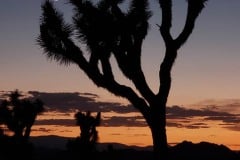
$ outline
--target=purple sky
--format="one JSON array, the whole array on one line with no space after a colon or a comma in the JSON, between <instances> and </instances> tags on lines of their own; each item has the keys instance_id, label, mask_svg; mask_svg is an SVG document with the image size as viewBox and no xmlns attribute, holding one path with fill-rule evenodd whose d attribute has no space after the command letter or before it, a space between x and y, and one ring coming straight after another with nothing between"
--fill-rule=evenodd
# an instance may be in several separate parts
<instances>
[{"instance_id":1,"label":"purple sky","mask_svg":"<svg viewBox=\"0 0 240 160\"><path fill-rule=\"evenodd\" d=\"M194 103L206 99L238 99L240 91L240 76L239 72L240 66L239 62L240 58L239 48L240 42L240 9L240 0L209 0L205 8L197 20L196 26L190 38L184 46L180 49L179 54L173 69L173 82L168 104L174 104L178 105ZM95 93L107 98L105 99L110 99L114 97L104 90L96 87L86 76L80 69L73 65L67 67L58 65L56 62L50 62L42 53L42 51L36 43L36 39L39 33L39 20L41 13L41 0L6 0L1 2L0 9L0 29L1 33L0 40L0 90L12 90L17 89L25 91L32 90L46 91L50 92L59 91L74 91ZM142 60L143 68L146 73L147 80L154 91L158 89L158 69L165 49L156 24L161 24L160 11L155 0L150 3L154 13L150 23L151 27L149 31L149 34L144 43ZM173 0L174 18L172 34L176 35L180 32L185 19L186 5L185 0ZM70 6L63 0L55 2L58 8L68 17L72 14ZM116 74L120 81L126 84L129 84L118 71Z\"/></svg>"}]
</instances>

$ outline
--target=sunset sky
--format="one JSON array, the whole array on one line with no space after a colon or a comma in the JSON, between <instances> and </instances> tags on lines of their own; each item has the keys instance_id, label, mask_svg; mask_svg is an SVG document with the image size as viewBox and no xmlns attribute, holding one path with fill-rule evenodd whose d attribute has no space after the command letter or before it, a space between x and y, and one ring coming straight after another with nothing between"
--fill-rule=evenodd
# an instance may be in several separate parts
<instances>
[{"instance_id":1,"label":"sunset sky","mask_svg":"<svg viewBox=\"0 0 240 160\"><path fill-rule=\"evenodd\" d=\"M33 91L32 96L40 96L51 109L36 122L35 135L51 134L55 133L65 136L77 136L79 132L72 119L75 109L86 110L90 107L92 111L100 111L98 106L103 106L105 120L99 130L101 141L112 141L140 145L151 145L150 133L140 115L130 106L126 107L127 103L124 99L116 97L101 88L97 88L76 65L61 66L57 63L46 59L41 48L36 43L36 39L39 34L39 21L41 13L42 0L3 0L0 6L0 87L0 91L11 91L17 89L24 92ZM240 55L239 49L240 43L240 0L210 0L197 20L195 28L187 43L181 48L172 72L173 81L168 103L168 133L169 143L175 143L187 140L196 142L207 141L226 144L232 148L240 150ZM148 82L153 90L157 91L159 85L158 80L158 71L164 52L164 45L156 24L161 24L161 11L156 1L152 0L150 6L153 11L153 15L150 21L149 33L143 45L142 65ZM186 0L173 0L173 23L172 34L177 37L184 23L186 11ZM70 5L64 0L53 1L59 10L63 12L69 22L72 14ZM122 77L118 69L114 69L119 80L124 84L132 84ZM60 120L45 121L46 117ZM63 101L63 97L68 97ZM59 129L59 125L64 127Z\"/></svg>"}]
</instances>

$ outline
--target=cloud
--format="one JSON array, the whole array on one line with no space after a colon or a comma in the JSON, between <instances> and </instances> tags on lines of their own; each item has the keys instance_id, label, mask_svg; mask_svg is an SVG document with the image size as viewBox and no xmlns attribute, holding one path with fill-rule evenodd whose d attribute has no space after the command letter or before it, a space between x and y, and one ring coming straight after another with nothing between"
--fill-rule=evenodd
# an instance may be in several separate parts
<instances>
[{"instance_id":1,"label":"cloud","mask_svg":"<svg viewBox=\"0 0 240 160\"><path fill-rule=\"evenodd\" d=\"M47 111L43 113L42 117L36 121L35 125L52 125L75 126L74 114L78 110L83 111L102 112L102 126L130 126L128 127L137 126L141 127L147 125L141 114L135 114L139 113L133 106L129 105L124 105L120 103L112 102L100 102L98 101L100 97L98 95L90 93L68 92L56 92L52 93L48 92L30 91L24 95L28 95L30 99L34 99L38 98L42 100L47 107ZM211 121L217 121L223 127L227 129L235 130L239 130L240 116L237 107L240 107L240 100L234 99L236 100L226 100L218 101L210 100L191 106L193 108L188 108L181 106L176 106L167 107L166 111L167 115L167 126L172 127L193 129L204 128L208 128ZM0 98L4 98L8 92L0 91Z\"/></svg>"},{"instance_id":2,"label":"cloud","mask_svg":"<svg viewBox=\"0 0 240 160\"><path fill-rule=\"evenodd\" d=\"M167 127L183 128L192 129L208 128L209 128L208 124L206 123L189 123L175 122L167 122Z\"/></svg>"},{"instance_id":3,"label":"cloud","mask_svg":"<svg viewBox=\"0 0 240 160\"><path fill-rule=\"evenodd\" d=\"M38 131L47 133L51 133L51 132L56 130L51 129L47 129L42 127L37 129L33 129L30 131Z\"/></svg>"},{"instance_id":4,"label":"cloud","mask_svg":"<svg viewBox=\"0 0 240 160\"><path fill-rule=\"evenodd\" d=\"M98 95L90 93L86 93L70 92L66 93L62 92L56 93L50 93L44 92L30 91L29 94L31 94L33 98L39 98L45 103L48 108L49 114L54 113L55 117L57 115L64 114L61 116L71 116L70 112L72 113L78 110L83 111L102 112L102 126L110 127L111 126L130 126L128 127L139 126L137 127L148 126L142 116L122 116L128 113L132 113L137 112L133 106L127 105L123 105L119 103L111 102L100 102L96 100L100 97ZM199 109L191 109L180 106L176 106L167 107L166 114L167 112L167 126L170 127L185 128L192 129L207 128L209 127L207 122L212 121L220 121L224 124L234 124L239 123L240 119L238 115L222 111L220 111L218 107L214 106L208 107L204 106ZM40 120L35 124L50 125L75 126L75 121L72 115L71 119L56 119ZM115 113L110 116L104 116L104 113ZM203 119L207 123L200 123L197 121L202 121Z\"/></svg>"},{"instance_id":5,"label":"cloud","mask_svg":"<svg viewBox=\"0 0 240 160\"><path fill-rule=\"evenodd\" d=\"M207 117L206 116L210 117L215 116L219 116L223 117L226 116L233 116L235 115L226 112L212 111L208 109L187 109L183 107L177 106L173 106L171 107L167 107L167 117L171 119L172 118L186 118L199 116L203 117L203 116Z\"/></svg>"},{"instance_id":6,"label":"cloud","mask_svg":"<svg viewBox=\"0 0 240 160\"><path fill-rule=\"evenodd\" d=\"M98 95L90 93L84 93L72 92L64 93L66 92L53 93L43 92L33 91L29 91L29 93L33 96L30 98L34 99L38 98L42 100L47 107L48 111L70 112L77 110L84 111L88 111L97 112L101 111L102 112L110 112L123 113L136 112L136 110L131 106L127 105L123 105L119 103L111 102L100 102L95 99L99 98Z\"/></svg>"},{"instance_id":7,"label":"cloud","mask_svg":"<svg viewBox=\"0 0 240 160\"><path fill-rule=\"evenodd\" d=\"M167 124L168 127L186 128L190 129L209 128L209 126L207 122L214 121L219 121L223 123L220 125L231 125L231 127L223 127L225 128L233 130L232 125L236 125L240 123L240 115L238 114L234 114L226 112L220 111L210 110L210 108L192 109L188 109L183 107L177 106L173 106L171 107L167 107L167 118L169 122ZM204 121L205 123L200 122ZM201 121L199 122L196 121Z\"/></svg>"},{"instance_id":8,"label":"cloud","mask_svg":"<svg viewBox=\"0 0 240 160\"><path fill-rule=\"evenodd\" d=\"M218 116L206 117L205 120L219 120L225 123L230 124L240 123L240 116L238 115L233 115L229 116Z\"/></svg>"},{"instance_id":9,"label":"cloud","mask_svg":"<svg viewBox=\"0 0 240 160\"><path fill-rule=\"evenodd\" d=\"M224 128L234 131L240 131L240 124L232 124L234 125L229 125L222 128Z\"/></svg>"},{"instance_id":10,"label":"cloud","mask_svg":"<svg viewBox=\"0 0 240 160\"><path fill-rule=\"evenodd\" d=\"M141 127L146 126L146 124L142 117L120 117L114 116L106 119L102 119L101 122L101 126L108 127L117 127L121 126L134 127ZM51 125L68 126L77 126L76 124L76 120L74 119L40 119L35 122L35 125Z\"/></svg>"},{"instance_id":11,"label":"cloud","mask_svg":"<svg viewBox=\"0 0 240 160\"><path fill-rule=\"evenodd\" d=\"M135 117L120 117L114 116L110 118L102 121L102 125L107 127L108 126L121 126L136 127L141 127L146 126L146 123L141 116Z\"/></svg>"},{"instance_id":12,"label":"cloud","mask_svg":"<svg viewBox=\"0 0 240 160\"><path fill-rule=\"evenodd\" d=\"M33 124L36 125L53 125L68 126L77 126L76 123L77 122L73 119L40 119L42 120L38 120Z\"/></svg>"},{"instance_id":13,"label":"cloud","mask_svg":"<svg viewBox=\"0 0 240 160\"><path fill-rule=\"evenodd\" d=\"M184 127L182 123L174 122L167 122L167 126L169 127L182 128Z\"/></svg>"},{"instance_id":14,"label":"cloud","mask_svg":"<svg viewBox=\"0 0 240 160\"><path fill-rule=\"evenodd\" d=\"M190 106L195 107L199 107L197 108L202 107L204 109L209 109L215 111L219 111L231 113L233 114L238 112L239 114L240 110L240 99L207 99L209 100L205 100L192 105Z\"/></svg>"},{"instance_id":15,"label":"cloud","mask_svg":"<svg viewBox=\"0 0 240 160\"><path fill-rule=\"evenodd\" d=\"M239 123L240 119L238 115L228 114L230 113L212 111L199 109L200 110L194 109L187 109L183 107L175 106L171 107L167 107L167 126L170 127L183 128L194 129L205 128L209 128L208 122L213 121L218 121L222 122L222 127L232 129L231 126L226 127L226 125L230 125L228 124L234 125ZM121 126L136 127L142 127L147 126L147 125L144 119L141 115L137 116L125 116L125 114L115 114L112 116L105 116L103 112L102 115L101 126L108 127L117 127ZM72 116L72 119L67 118L65 119L43 119L37 120L35 124L38 125L51 125L72 126L76 126L76 123L74 118ZM61 115L61 113L59 114L56 113L54 114Z\"/></svg>"},{"instance_id":16,"label":"cloud","mask_svg":"<svg viewBox=\"0 0 240 160\"><path fill-rule=\"evenodd\" d=\"M206 128L210 128L207 123L192 123L194 124L186 125L185 128L191 129L195 129Z\"/></svg>"}]
</instances>

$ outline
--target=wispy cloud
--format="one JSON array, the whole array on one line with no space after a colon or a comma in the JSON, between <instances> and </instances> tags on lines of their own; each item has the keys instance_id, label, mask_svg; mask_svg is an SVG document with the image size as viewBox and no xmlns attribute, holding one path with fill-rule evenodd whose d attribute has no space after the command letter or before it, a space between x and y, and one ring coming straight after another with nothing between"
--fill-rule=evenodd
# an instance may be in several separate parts
<instances>
[{"instance_id":1,"label":"wispy cloud","mask_svg":"<svg viewBox=\"0 0 240 160\"><path fill-rule=\"evenodd\" d=\"M73 119L43 119L41 120L37 120L35 123L35 125L53 125L68 126L76 126L76 121Z\"/></svg>"},{"instance_id":2,"label":"wispy cloud","mask_svg":"<svg viewBox=\"0 0 240 160\"><path fill-rule=\"evenodd\" d=\"M240 124L236 124L232 125L226 126L224 128L234 131L240 131Z\"/></svg>"},{"instance_id":3,"label":"wispy cloud","mask_svg":"<svg viewBox=\"0 0 240 160\"><path fill-rule=\"evenodd\" d=\"M214 107L212 111L210 108L191 109L183 107L177 106L173 106L171 107L167 107L167 118L169 121L168 126L171 127L186 128L190 129L209 128L208 122L212 121L216 121L220 123L222 126L226 125L228 126L223 128L231 129L234 128L239 124L240 120L240 115L238 114L234 114L222 111L216 111ZM199 121L204 121L204 123L200 122L196 122Z\"/></svg>"},{"instance_id":4,"label":"wispy cloud","mask_svg":"<svg viewBox=\"0 0 240 160\"><path fill-rule=\"evenodd\" d=\"M192 105L190 106L195 107L202 107L203 109L207 109L215 111L219 111L231 113L240 113L240 99L207 99L209 100L205 100Z\"/></svg>"},{"instance_id":5,"label":"wispy cloud","mask_svg":"<svg viewBox=\"0 0 240 160\"><path fill-rule=\"evenodd\" d=\"M51 129L47 129L42 127L37 129L33 129L30 131L38 131L48 133L50 133L55 130Z\"/></svg>"},{"instance_id":6,"label":"wispy cloud","mask_svg":"<svg viewBox=\"0 0 240 160\"><path fill-rule=\"evenodd\" d=\"M223 117L226 116L226 117L230 116L230 117L235 115L225 112L217 111L213 111L209 109L187 109L183 107L177 106L171 106L173 107L168 107L167 110L167 114L168 118L182 118L186 117L186 118L198 116L212 117L213 116Z\"/></svg>"}]
</instances>

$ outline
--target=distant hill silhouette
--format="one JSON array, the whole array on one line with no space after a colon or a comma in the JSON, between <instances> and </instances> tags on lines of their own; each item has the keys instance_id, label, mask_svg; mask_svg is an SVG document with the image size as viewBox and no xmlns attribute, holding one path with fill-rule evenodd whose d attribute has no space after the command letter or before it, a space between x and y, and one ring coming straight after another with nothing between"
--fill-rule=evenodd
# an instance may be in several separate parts
<instances>
[{"instance_id":1,"label":"distant hill silhouette","mask_svg":"<svg viewBox=\"0 0 240 160\"><path fill-rule=\"evenodd\" d=\"M65 150L66 148L66 144L69 139L73 139L71 138L58 136L54 135L49 135L51 136L43 136L31 137L30 140L34 145L35 147L40 148L50 149L61 150ZM100 143L97 145L97 149L100 151L107 150L108 146L111 145L116 149L123 149L130 148L136 150L149 150L149 152L152 148L151 146L143 147L132 145L131 146L119 143Z\"/></svg>"},{"instance_id":2,"label":"distant hill silhouette","mask_svg":"<svg viewBox=\"0 0 240 160\"><path fill-rule=\"evenodd\" d=\"M34 146L38 148L55 149L62 150L66 149L66 146L67 140L70 138L58 136L52 135L48 136L44 136L30 137L30 141L34 144Z\"/></svg>"},{"instance_id":3,"label":"distant hill silhouette","mask_svg":"<svg viewBox=\"0 0 240 160\"><path fill-rule=\"evenodd\" d=\"M183 142L176 145L171 148L170 153L170 159L183 160L190 160L194 159L205 160L240 160L240 156L239 152L235 152L231 150L227 147L223 145L219 145L207 142L202 142L195 144L191 142L185 141L183 141Z\"/></svg>"},{"instance_id":4,"label":"distant hill silhouette","mask_svg":"<svg viewBox=\"0 0 240 160\"><path fill-rule=\"evenodd\" d=\"M170 146L169 156L170 154L169 160L240 160L240 152L236 152L231 150L227 147L223 145L219 145L207 142L194 143L187 141L183 141L183 142L171 147ZM97 154L98 159L103 159L108 160L106 159L123 160L130 160L134 159L139 160L148 160L152 158L152 152L150 146L146 147L132 146L116 143L100 143L97 147L99 152L95 154ZM30 141L34 144L35 148L35 155L36 159L53 160L53 159L64 160L70 160L72 159L66 149L66 144L69 138L56 136L42 136L38 137L31 137Z\"/></svg>"}]
</instances>

